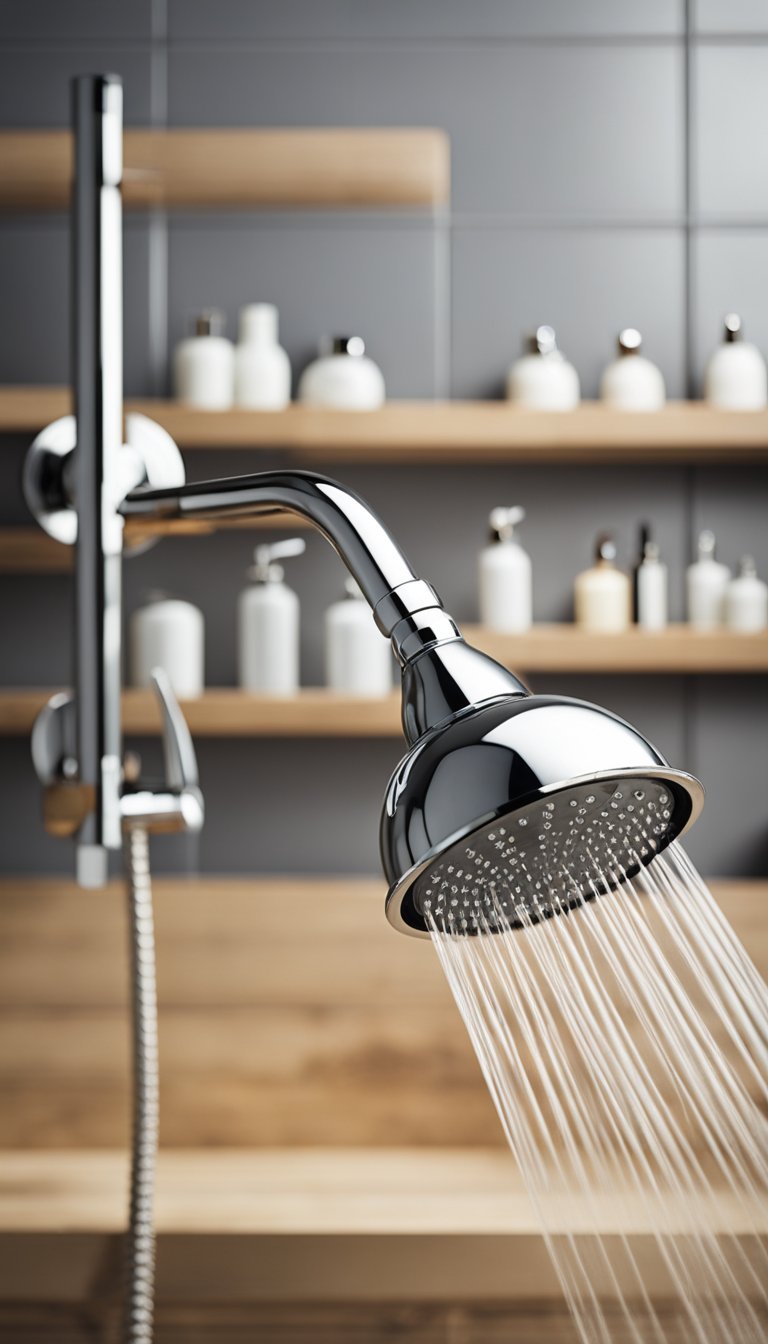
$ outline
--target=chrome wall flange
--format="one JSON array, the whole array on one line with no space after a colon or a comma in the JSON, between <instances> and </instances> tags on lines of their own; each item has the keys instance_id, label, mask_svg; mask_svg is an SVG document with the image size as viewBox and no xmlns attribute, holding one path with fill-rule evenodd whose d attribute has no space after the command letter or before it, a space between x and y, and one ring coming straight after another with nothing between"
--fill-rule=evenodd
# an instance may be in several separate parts
<instances>
[{"instance_id":1,"label":"chrome wall flange","mask_svg":"<svg viewBox=\"0 0 768 1344\"><path fill-rule=\"evenodd\" d=\"M28 508L43 530L54 539L66 545L74 545L77 540L77 509L75 495L75 461L77 446L76 417L69 415L53 421L38 434L28 450L23 473L23 491ZM125 415L126 441L116 458L115 471L110 476L108 505L115 513L131 491L144 484L156 488L177 488L185 483L185 467L178 446L166 430L148 417L135 412ZM125 547L124 555L136 555L154 545L156 539L149 538Z\"/></svg>"}]
</instances>

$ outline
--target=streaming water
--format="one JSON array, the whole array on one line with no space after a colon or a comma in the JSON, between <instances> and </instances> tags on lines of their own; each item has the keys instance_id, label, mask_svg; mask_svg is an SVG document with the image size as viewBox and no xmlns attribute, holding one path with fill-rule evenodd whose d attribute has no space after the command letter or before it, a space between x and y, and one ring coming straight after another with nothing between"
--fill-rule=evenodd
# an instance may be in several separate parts
<instances>
[{"instance_id":1,"label":"streaming water","mask_svg":"<svg viewBox=\"0 0 768 1344\"><path fill-rule=\"evenodd\" d=\"M518 866L514 879L519 896L511 899L508 886L477 901L476 926L461 928L447 912L424 911L433 942L466 1025L508 1141L517 1159L580 1339L586 1344L608 1344L616 1338L650 1344L682 1339L700 1344L757 1344L768 1339L768 1260L763 1239L768 1192L768 989L683 850L675 843L632 878L636 853L601 868L594 859L590 885L599 898L586 901L574 892L572 875L563 869L561 898L547 894L555 916L535 923L535 901ZM675 1334L668 1335L670 1310L657 1304L671 1300Z\"/></svg>"}]
</instances>

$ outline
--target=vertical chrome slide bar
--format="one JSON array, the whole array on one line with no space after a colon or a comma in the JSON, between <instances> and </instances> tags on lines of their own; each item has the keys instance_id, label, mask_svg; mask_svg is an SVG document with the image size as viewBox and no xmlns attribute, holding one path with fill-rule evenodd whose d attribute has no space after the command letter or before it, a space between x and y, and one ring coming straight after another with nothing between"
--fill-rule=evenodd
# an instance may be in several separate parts
<instances>
[{"instance_id":1,"label":"vertical chrome slide bar","mask_svg":"<svg viewBox=\"0 0 768 1344\"><path fill-rule=\"evenodd\" d=\"M121 748L120 702L122 521L115 510L119 499L119 454L122 443L122 81L116 76L88 75L74 81L73 118L75 165L72 201L74 394L77 436L74 471L74 490L78 521L75 595L77 752L80 782L93 793L93 809L79 829L77 849L77 877L82 886L101 886L107 879L107 850L121 848L121 830L119 797Z\"/></svg>"}]
</instances>

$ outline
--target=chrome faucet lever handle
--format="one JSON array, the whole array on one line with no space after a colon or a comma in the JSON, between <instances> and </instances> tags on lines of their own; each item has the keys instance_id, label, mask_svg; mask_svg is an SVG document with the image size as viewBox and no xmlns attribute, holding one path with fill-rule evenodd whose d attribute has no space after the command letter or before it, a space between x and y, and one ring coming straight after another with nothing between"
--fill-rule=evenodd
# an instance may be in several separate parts
<instances>
[{"instance_id":1,"label":"chrome faucet lever handle","mask_svg":"<svg viewBox=\"0 0 768 1344\"><path fill-rule=\"evenodd\" d=\"M157 667L152 671L151 678L162 715L162 736L165 767L165 784L171 791L198 787L198 771L195 749L190 731L167 674L163 668Z\"/></svg>"},{"instance_id":2,"label":"chrome faucet lever handle","mask_svg":"<svg viewBox=\"0 0 768 1344\"><path fill-rule=\"evenodd\" d=\"M131 787L125 787L120 800L123 829L143 828L150 832L200 831L204 820L204 800L199 786L196 755L190 731L166 673L161 667L152 671L152 682L161 713L165 779L159 787L145 786L140 782Z\"/></svg>"}]
</instances>

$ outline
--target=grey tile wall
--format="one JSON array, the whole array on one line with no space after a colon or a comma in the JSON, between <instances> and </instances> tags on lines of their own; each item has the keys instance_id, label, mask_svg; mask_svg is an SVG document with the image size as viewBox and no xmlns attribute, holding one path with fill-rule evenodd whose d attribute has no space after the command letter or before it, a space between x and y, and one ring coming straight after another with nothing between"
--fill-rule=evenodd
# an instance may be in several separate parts
<instances>
[{"instance_id":1,"label":"grey tile wall","mask_svg":"<svg viewBox=\"0 0 768 1344\"><path fill-rule=\"evenodd\" d=\"M520 351L523 335L545 321L555 326L560 345L578 368L584 397L596 397L601 370L612 356L616 334L623 326L634 325L642 331L647 353L663 367L670 397L684 396L685 255L683 229L549 229L469 228L459 225L454 229L452 257L452 391L458 397L502 396L506 369Z\"/></svg>"},{"instance_id":2,"label":"grey tile wall","mask_svg":"<svg viewBox=\"0 0 768 1344\"><path fill-rule=\"evenodd\" d=\"M229 334L236 334L238 309L245 303L257 300L276 302L280 309L281 338L297 374L317 353L317 339L332 333L358 332L365 337L368 353L385 368L388 392L392 397L410 398L436 395L439 370L440 334L436 325L437 285L443 280L438 271L440 242L435 227L423 222L361 221L355 226L342 218L315 217L310 221L276 216L219 218L176 219L170 229L169 268L170 343L174 344L185 334L187 321L203 308L217 305L227 314Z\"/></svg>"},{"instance_id":3,"label":"grey tile wall","mask_svg":"<svg viewBox=\"0 0 768 1344\"><path fill-rule=\"evenodd\" d=\"M291 40L390 39L415 40L635 36L679 35L683 30L683 5L681 0L648 0L640 7L635 0L594 0L576 7L571 0L476 0L469 4L462 0L396 0L387 4L359 4L352 0L285 0L278 6L263 0L220 0L213 6L209 0L170 0L168 30L171 41Z\"/></svg>"},{"instance_id":4,"label":"grey tile wall","mask_svg":"<svg viewBox=\"0 0 768 1344\"><path fill-rule=\"evenodd\" d=\"M520 219L555 217L665 218L678 216L683 206L682 47L678 44L558 44L409 44L395 49L374 43L282 46L171 46L169 53L169 116L177 124L439 125L451 135L454 210L460 213L508 214Z\"/></svg>"},{"instance_id":5,"label":"grey tile wall","mask_svg":"<svg viewBox=\"0 0 768 1344\"><path fill-rule=\"evenodd\" d=\"M764 133L768 120L768 45L761 43L700 44L695 52L694 71L696 170L696 205L703 216L752 217L768 220L768 136Z\"/></svg>"},{"instance_id":6,"label":"grey tile wall","mask_svg":"<svg viewBox=\"0 0 768 1344\"><path fill-rule=\"evenodd\" d=\"M280 306L282 333L297 372L329 329L358 328L382 364L392 396L497 396L524 329L552 320L591 397L619 326L638 324L675 397L697 385L724 311L741 310L753 338L768 349L768 201L764 126L768 112L768 17L762 0L583 0L419 0L363 5L343 0L138 0L130 5L109 0L6 0L0 6L0 127L67 124L69 76L88 69L115 69L125 78L128 123L438 125L451 134L454 179L451 210L444 214L213 215L129 220L126 230L126 391L164 393L171 350L196 308L216 304L227 312L231 333L242 301L273 298ZM749 548L768 572L768 475L748 468L408 468L356 465L339 472L389 520L404 546L463 621L476 617L476 558L491 505L519 499L528 509L525 540L534 562L536 617L551 621L569 616L572 576L587 564L595 531L613 526L624 562L631 560L638 521L651 518L671 569L672 616L682 616L684 566L697 527L714 525L729 563ZM199 748L209 819L200 841L156 844L155 862L163 869L375 871L377 818L383 782L397 755L396 742L203 741ZM634 721L675 760L701 772L710 794L706 821L690 839L693 856L711 873L767 871L768 817L763 788L768 702L763 679L538 678L538 687L594 698ZM67 370L67 236L63 219L0 220L0 381L61 381ZM234 610L252 543L229 533L204 542L167 543L125 565L127 607L158 583L199 602L206 615L209 682L234 681ZM0 581L1 682L42 683L66 679L70 656L70 580L32 577ZM68 848L44 837L25 742L1 742L0 811L5 823L4 869L67 870ZM292 570L303 608L302 676L309 683L322 676L322 610L338 593L342 574L331 550L311 537L309 555ZM4 441L0 458L0 523L25 517L18 486L24 446L19 438ZM268 464L262 455L194 453L187 458L190 477L231 474ZM141 742L151 765L158 744Z\"/></svg>"}]
</instances>

